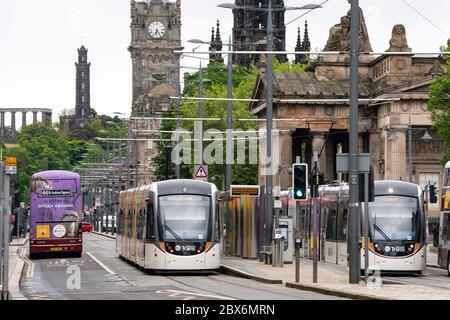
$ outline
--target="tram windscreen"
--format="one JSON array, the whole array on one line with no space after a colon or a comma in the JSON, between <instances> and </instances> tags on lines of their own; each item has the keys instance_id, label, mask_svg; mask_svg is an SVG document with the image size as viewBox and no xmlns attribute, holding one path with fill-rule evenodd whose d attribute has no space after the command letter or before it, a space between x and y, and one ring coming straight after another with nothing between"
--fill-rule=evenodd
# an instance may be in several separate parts
<instances>
[{"instance_id":1,"label":"tram windscreen","mask_svg":"<svg viewBox=\"0 0 450 320\"><path fill-rule=\"evenodd\" d=\"M372 235L374 241L385 241L389 242L396 241L416 241L419 220L418 202L417 198L398 196L380 196L375 198L375 202L370 203L369 208L371 222L370 220L371 235Z\"/></svg>"},{"instance_id":2,"label":"tram windscreen","mask_svg":"<svg viewBox=\"0 0 450 320\"><path fill-rule=\"evenodd\" d=\"M160 196L159 201L161 227L164 241L206 241L209 222L210 208L211 197L192 195L172 195L170 196Z\"/></svg>"}]
</instances>

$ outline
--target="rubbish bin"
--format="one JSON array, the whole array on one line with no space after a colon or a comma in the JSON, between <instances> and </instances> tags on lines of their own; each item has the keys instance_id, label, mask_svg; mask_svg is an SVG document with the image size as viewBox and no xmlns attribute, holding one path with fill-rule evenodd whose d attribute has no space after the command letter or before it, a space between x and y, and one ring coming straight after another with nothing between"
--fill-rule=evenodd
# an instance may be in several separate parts
<instances>
[{"instance_id":1,"label":"rubbish bin","mask_svg":"<svg viewBox=\"0 0 450 320\"><path fill-rule=\"evenodd\" d=\"M273 252L272 262L272 266L275 267L283 267L284 245L284 236L282 233L281 229L276 229L275 232L273 239L273 248L272 252Z\"/></svg>"}]
</instances>

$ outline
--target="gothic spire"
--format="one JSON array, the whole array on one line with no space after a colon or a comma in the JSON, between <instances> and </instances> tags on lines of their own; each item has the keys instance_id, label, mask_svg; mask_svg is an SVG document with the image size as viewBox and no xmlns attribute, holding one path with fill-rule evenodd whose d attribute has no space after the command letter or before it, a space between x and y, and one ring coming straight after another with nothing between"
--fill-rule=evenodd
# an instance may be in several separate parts
<instances>
[{"instance_id":1,"label":"gothic spire","mask_svg":"<svg viewBox=\"0 0 450 320\"><path fill-rule=\"evenodd\" d=\"M298 30L297 42L296 44L295 51L303 51L302 41L301 38L301 29L299 25ZM295 63L300 63L301 59L301 55L300 54L296 54L295 57Z\"/></svg>"},{"instance_id":2,"label":"gothic spire","mask_svg":"<svg viewBox=\"0 0 450 320\"><path fill-rule=\"evenodd\" d=\"M311 44L309 39L308 26L307 20L305 20L305 26L304 35L303 39L302 46L305 52L306 51L310 51L311 49Z\"/></svg>"}]
</instances>

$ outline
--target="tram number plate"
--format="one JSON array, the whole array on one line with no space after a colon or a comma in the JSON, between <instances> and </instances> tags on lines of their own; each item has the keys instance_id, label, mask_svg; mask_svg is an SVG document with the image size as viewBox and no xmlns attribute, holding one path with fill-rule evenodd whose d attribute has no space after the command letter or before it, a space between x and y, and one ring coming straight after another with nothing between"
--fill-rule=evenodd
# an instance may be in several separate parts
<instances>
[{"instance_id":1,"label":"tram number plate","mask_svg":"<svg viewBox=\"0 0 450 320\"><path fill-rule=\"evenodd\" d=\"M51 246L50 251L61 251L64 250L60 247L52 247Z\"/></svg>"},{"instance_id":2,"label":"tram number plate","mask_svg":"<svg viewBox=\"0 0 450 320\"><path fill-rule=\"evenodd\" d=\"M182 246L182 251L194 251L196 250L195 245L182 245L181 248Z\"/></svg>"}]
</instances>

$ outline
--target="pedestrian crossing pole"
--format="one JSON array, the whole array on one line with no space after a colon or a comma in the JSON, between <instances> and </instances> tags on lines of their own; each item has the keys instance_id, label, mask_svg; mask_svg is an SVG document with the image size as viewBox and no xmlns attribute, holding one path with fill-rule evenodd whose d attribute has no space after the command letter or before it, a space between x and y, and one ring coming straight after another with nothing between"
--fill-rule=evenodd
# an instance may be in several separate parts
<instances>
[{"instance_id":1,"label":"pedestrian crossing pole","mask_svg":"<svg viewBox=\"0 0 450 320\"><path fill-rule=\"evenodd\" d=\"M0 193L3 193L3 198L1 202L2 206L3 220L3 256L2 281L2 285L1 300L9 300L9 254L10 232L11 232L10 225L10 203L9 199L10 195L10 176L5 174L4 173L4 168L3 163L0 168L1 174L0 179L3 183L3 187L0 191Z\"/></svg>"}]
</instances>

